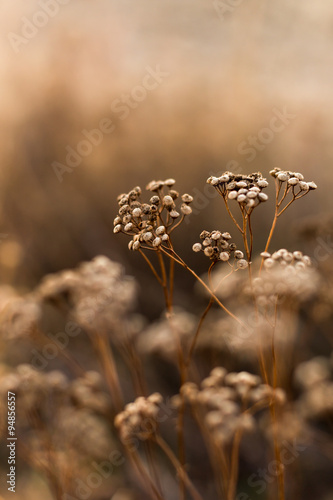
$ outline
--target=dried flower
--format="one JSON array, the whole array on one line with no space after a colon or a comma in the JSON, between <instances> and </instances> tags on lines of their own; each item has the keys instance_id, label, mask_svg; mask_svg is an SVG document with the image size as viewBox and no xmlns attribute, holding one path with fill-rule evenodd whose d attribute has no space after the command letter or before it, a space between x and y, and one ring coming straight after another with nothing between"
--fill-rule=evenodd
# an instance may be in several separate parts
<instances>
[{"instance_id":1,"label":"dried flower","mask_svg":"<svg viewBox=\"0 0 333 500\"><path fill-rule=\"evenodd\" d=\"M228 373L226 369L222 367L216 367L211 371L210 375L201 382L201 390L194 383L188 382L181 387L180 391L186 402L195 407L198 406L205 412L205 425L213 435L216 442L223 446L229 443L238 429L251 431L255 426L255 421L253 417L248 414L244 414L244 404L249 404L249 402L267 402L267 406L273 398L283 398L283 392L280 388L276 397L273 387L261 383L260 377L246 372L232 372Z\"/></svg>"},{"instance_id":2,"label":"dried flower","mask_svg":"<svg viewBox=\"0 0 333 500\"><path fill-rule=\"evenodd\" d=\"M222 233L221 231L215 230L211 232L205 231L201 231L200 237L203 243L196 243L192 246L192 250L195 252L203 251L205 255L215 262L219 261L226 262L230 260L233 256L238 262L238 268L244 268L248 265L247 261L243 259L244 255L243 252L239 251L234 243L230 243L231 235L227 232Z\"/></svg>"},{"instance_id":3,"label":"dried flower","mask_svg":"<svg viewBox=\"0 0 333 500\"><path fill-rule=\"evenodd\" d=\"M114 423L119 432L121 440L124 442L131 437L137 437L143 440L147 440L153 436L157 429L158 414L160 410L160 405L163 399L160 393L154 393L147 398L143 397L139 397L132 403L127 404L122 412L116 415Z\"/></svg>"},{"instance_id":4,"label":"dried flower","mask_svg":"<svg viewBox=\"0 0 333 500\"><path fill-rule=\"evenodd\" d=\"M275 168L269 172L280 184L287 183L287 186L292 189L293 196L296 198L302 193L302 195L310 190L317 189L317 185L313 181L307 182L304 181L304 177L301 173L282 170L279 168ZM296 187L298 187L298 191L294 191Z\"/></svg>"},{"instance_id":5,"label":"dried flower","mask_svg":"<svg viewBox=\"0 0 333 500\"><path fill-rule=\"evenodd\" d=\"M174 185L175 179L168 179L164 181L152 181L145 187L149 191L157 193L150 197L149 203L141 203L141 190L138 186L128 193L118 196L119 211L114 220L114 233L124 233L132 237L133 243L128 245L129 250L136 250L148 248L159 250L160 246L168 242L170 233L176 221L182 214L182 218L177 223L181 222L184 218L192 213L192 209L189 205L193 201L193 197L186 193L181 196L182 204L178 210L174 201L180 196L178 192L169 188Z\"/></svg>"},{"instance_id":6,"label":"dried flower","mask_svg":"<svg viewBox=\"0 0 333 500\"><path fill-rule=\"evenodd\" d=\"M236 200L240 206L241 210L250 215L254 208L261 202L267 201L268 196L261 191L268 186L268 182L263 178L261 173L259 172L248 175L237 175L230 172L226 172L219 177L210 177L207 179L207 183L213 185L225 200Z\"/></svg>"}]
</instances>

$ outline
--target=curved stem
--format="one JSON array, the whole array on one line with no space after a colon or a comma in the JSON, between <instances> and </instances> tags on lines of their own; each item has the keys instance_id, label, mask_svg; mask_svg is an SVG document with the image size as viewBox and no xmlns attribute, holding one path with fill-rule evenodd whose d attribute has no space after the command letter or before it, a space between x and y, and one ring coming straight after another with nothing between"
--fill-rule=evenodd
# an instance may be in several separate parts
<instances>
[{"instance_id":1,"label":"curved stem","mask_svg":"<svg viewBox=\"0 0 333 500\"><path fill-rule=\"evenodd\" d=\"M186 362L186 368L188 368L190 364L193 354L198 338L202 325L206 317L214 302L213 296L212 298L211 296L208 304L201 316L199 322L197 329L191 344ZM232 267L232 271L222 278L214 290L214 294L217 291L223 281L231 275L235 271ZM210 267L208 271L208 276L211 289L213 289L211 281L211 273L215 264L217 263L213 262Z\"/></svg>"},{"instance_id":2,"label":"curved stem","mask_svg":"<svg viewBox=\"0 0 333 500\"><path fill-rule=\"evenodd\" d=\"M180 220L173 226L171 228L169 232L170 235L173 230L174 232L174 228L175 230L183 221L185 217L185 215L183 214Z\"/></svg>"},{"instance_id":3,"label":"curved stem","mask_svg":"<svg viewBox=\"0 0 333 500\"><path fill-rule=\"evenodd\" d=\"M290 189L290 186L286 185L284 193L280 200L278 200L279 193L281 188L281 186L280 186L278 191L277 192L276 203L279 208L286 197Z\"/></svg>"},{"instance_id":4,"label":"curved stem","mask_svg":"<svg viewBox=\"0 0 333 500\"><path fill-rule=\"evenodd\" d=\"M161 286L162 286L162 281L160 277L149 259L141 249L139 249L139 251L142 256L145 260L149 266L155 277Z\"/></svg>"},{"instance_id":5,"label":"curved stem","mask_svg":"<svg viewBox=\"0 0 333 500\"><path fill-rule=\"evenodd\" d=\"M283 214L288 207L295 201L296 197L293 197L291 201L290 199L290 203L289 201L288 204L277 214L277 218L278 217Z\"/></svg>"},{"instance_id":6,"label":"curved stem","mask_svg":"<svg viewBox=\"0 0 333 500\"><path fill-rule=\"evenodd\" d=\"M218 305L231 317L236 321L244 328L248 330L246 324L237 317L223 305L221 301L217 297L215 294L203 280L184 262L178 254L173 250L171 256L162 246L162 251L171 258L172 258L179 264L191 273L200 283L205 289L213 298Z\"/></svg>"},{"instance_id":7,"label":"curved stem","mask_svg":"<svg viewBox=\"0 0 333 500\"><path fill-rule=\"evenodd\" d=\"M200 318L197 329L191 344L186 362L186 367L188 368L191 362L192 357L196 344L202 325L206 317L214 302L214 300L211 296L208 304Z\"/></svg>"},{"instance_id":8,"label":"curved stem","mask_svg":"<svg viewBox=\"0 0 333 500\"><path fill-rule=\"evenodd\" d=\"M194 500L203 500L202 497L193 484L185 470L176 457L172 450L166 442L160 436L156 435L154 438L157 444L158 444L175 468L179 476L184 482L189 492Z\"/></svg>"},{"instance_id":9,"label":"curved stem","mask_svg":"<svg viewBox=\"0 0 333 500\"><path fill-rule=\"evenodd\" d=\"M243 231L239 224L238 224L229 207L227 199L224 195L223 197L223 201L224 200L227 211L230 217L240 232L243 234Z\"/></svg>"}]
</instances>

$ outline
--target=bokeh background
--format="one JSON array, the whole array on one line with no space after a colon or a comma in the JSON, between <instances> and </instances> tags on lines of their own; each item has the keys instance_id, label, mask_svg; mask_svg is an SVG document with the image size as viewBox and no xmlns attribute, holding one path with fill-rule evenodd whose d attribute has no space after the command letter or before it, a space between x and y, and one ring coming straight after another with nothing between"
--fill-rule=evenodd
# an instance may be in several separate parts
<instances>
[{"instance_id":1,"label":"bokeh background","mask_svg":"<svg viewBox=\"0 0 333 500\"><path fill-rule=\"evenodd\" d=\"M104 0L34 1L15 0L0 4L2 38L0 48L1 105L0 192L0 278L2 283L12 285L23 293L33 289L46 274L74 267L81 262L102 254L125 265L126 273L140 279L145 276L145 293L139 293L139 310L152 319L159 318L164 299L147 286L147 271L138 255L127 252L127 238L113 234L113 220L117 211L116 196L138 185L145 186L151 179L175 177L179 191L192 194L194 212L176 240L180 254L201 273L208 263L190 251L202 229L232 230L221 201L206 185L207 176L234 169L244 173L260 171L265 175L274 167L303 172L307 181L314 180L320 189L291 207L281 219L272 246L303 250L313 257L316 238L331 235L333 142L333 6L326 0L281 0L277 2L262 0L182 0ZM61 183L54 170L54 162L65 164L68 147L76 151L84 137L83 130L95 130L103 119L112 119L114 130L84 156L72 172L64 172ZM158 67L165 73L160 83L141 100L132 100L126 118L114 107L139 87L150 70ZM271 225L273 205L263 205L254 214L255 252L261 250ZM188 310L196 308L192 279L180 271L177 276L176 301ZM266 132L277 113L285 113L289 117L278 132ZM310 244L299 236L309 220L314 222L306 235L313 239ZM249 141L259 138L253 159L246 151ZM53 5L55 14L45 16L42 5ZM273 196L273 185L267 192Z\"/></svg>"},{"instance_id":2,"label":"bokeh background","mask_svg":"<svg viewBox=\"0 0 333 500\"><path fill-rule=\"evenodd\" d=\"M321 187L311 198L296 205L280 223L285 244L295 244L295 222L309 215L327 213L331 208L332 158L333 7L326 0L268 2L257 0L224 3L209 1L98 1L71 0L64 4L56 3L58 12L45 20L40 14L42 2L18 1L1 5L2 42L1 47L1 80L2 110L1 117L0 270L2 281L26 288L33 286L47 273L69 267L101 253L125 262L131 274L138 273L138 261L125 251L127 241L112 234L112 223L116 210L116 195L155 178L176 177L180 191L195 195L199 209L185 229L188 245L182 240L183 252L191 259L190 248L202 228L224 228L227 223L221 202L210 190L211 197L202 202L199 193L205 192L206 177L236 165L241 172L261 171L265 174L275 166L303 172L307 180L313 180ZM60 183L51 164L56 161L64 164L68 146L75 149L84 136L81 131L95 129L103 118L111 118L115 127L71 173L65 172ZM140 85L150 66L169 74L141 101L125 117L111 109L112 104ZM254 160L244 149L249 136L257 137L261 130L268 127L276 109L292 115L281 131L277 132L256 150ZM265 207L257 212L257 242L262 243L268 231L272 214ZM46 25L37 28L28 28L29 22Z\"/></svg>"}]
</instances>

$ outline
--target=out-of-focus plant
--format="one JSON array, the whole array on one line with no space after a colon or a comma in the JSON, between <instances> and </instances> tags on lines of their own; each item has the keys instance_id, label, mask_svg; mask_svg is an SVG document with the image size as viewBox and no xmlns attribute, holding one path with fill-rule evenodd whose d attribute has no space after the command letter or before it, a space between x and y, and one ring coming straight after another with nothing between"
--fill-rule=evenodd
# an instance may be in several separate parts
<instances>
[{"instance_id":1,"label":"out-of-focus plant","mask_svg":"<svg viewBox=\"0 0 333 500\"><path fill-rule=\"evenodd\" d=\"M264 249L258 259L253 258L255 231L253 220L255 209L268 201L265 191L269 182L258 172L248 175L226 173L206 180L222 197L228 214L240 235L244 248L239 248L229 232L217 229L203 230L191 249L209 260L207 276L200 276L185 261L173 240L173 234L191 213L192 196L186 193L181 196L174 188L175 180L151 181L146 188L150 196L146 201L140 186L118 197L119 210L114 220L114 233L129 236L128 249L139 253L155 277L165 301L165 313L160 321L148 326L140 315L132 313L137 290L134 281L125 275L121 266L104 257L98 257L74 270L47 276L36 289L25 297L16 296L12 291L1 294L1 337L9 343L30 342L31 346L39 346L38 357L43 367L20 363L16 370L7 369L1 376L1 399L5 400L8 389L17 395L17 423L22 442L19 448L21 456L29 465L44 475L56 500L71 498L81 490L75 487L87 471L113 449L124 467L106 483L112 494L127 483L126 477L130 477L139 495L156 500L170 500L175 494L165 484L165 457L170 462L178 479L179 499L203 500L210 478L198 480L193 473L191 452L188 437L188 417L201 435L202 445L201 455L209 458L217 499L235 500L239 483L242 444L252 437L269 444L276 468L271 497L287 500L289 488L283 445L291 440L293 432L302 439L313 439L312 422L319 422L325 430L327 417L332 413L332 394L331 367L327 358L319 358L287 367L295 349L295 327L300 309L318 294L321 279L310 258L299 251L280 250L268 252L278 218L296 201L317 187L313 182L305 182L301 173L273 169L270 174L275 178L276 192L273 220ZM203 313L197 317L178 308L174 302L174 280L176 263L195 277L208 301ZM151 353L176 366L178 374L172 394L163 394L163 388L153 391L146 361ZM225 363L204 357L208 348L217 354L227 348ZM53 325L63 324L62 332L49 332L49 317ZM87 352L83 361L75 354L78 346ZM173 443L174 415L176 419L177 446ZM5 434L6 420L1 418L0 431ZM291 396L291 384L299 393Z\"/></svg>"}]
</instances>

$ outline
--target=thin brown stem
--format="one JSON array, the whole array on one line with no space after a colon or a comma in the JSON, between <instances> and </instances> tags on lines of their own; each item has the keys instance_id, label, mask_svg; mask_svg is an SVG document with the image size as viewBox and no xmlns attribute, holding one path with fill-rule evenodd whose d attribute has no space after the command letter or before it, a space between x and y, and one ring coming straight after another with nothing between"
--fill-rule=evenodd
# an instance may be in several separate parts
<instances>
[{"instance_id":1,"label":"thin brown stem","mask_svg":"<svg viewBox=\"0 0 333 500\"><path fill-rule=\"evenodd\" d=\"M293 197L292 200L289 201L287 205L285 205L285 206L277 215L277 217L281 216L291 204L295 201L296 197Z\"/></svg>"},{"instance_id":2,"label":"thin brown stem","mask_svg":"<svg viewBox=\"0 0 333 500\"><path fill-rule=\"evenodd\" d=\"M143 487L154 500L164 500L164 498L158 490L145 468L140 459L136 451L128 450L128 456L132 464L137 476Z\"/></svg>"},{"instance_id":3,"label":"thin brown stem","mask_svg":"<svg viewBox=\"0 0 333 500\"><path fill-rule=\"evenodd\" d=\"M170 235L178 226L180 226L183 221L185 217L185 215L182 215L181 219L173 226L171 228L169 232Z\"/></svg>"},{"instance_id":4,"label":"thin brown stem","mask_svg":"<svg viewBox=\"0 0 333 500\"><path fill-rule=\"evenodd\" d=\"M193 414L203 437L214 473L217 491L221 500L225 500L227 494L230 474L229 467L224 448L214 439L204 424L204 416L196 404L192 409Z\"/></svg>"},{"instance_id":5,"label":"thin brown stem","mask_svg":"<svg viewBox=\"0 0 333 500\"><path fill-rule=\"evenodd\" d=\"M164 260L160 250L157 250L158 259L159 261L162 278L162 282L161 283L163 290L165 299L166 307L169 313L171 313L171 309L172 309L170 302L169 294L167 277Z\"/></svg>"},{"instance_id":6,"label":"thin brown stem","mask_svg":"<svg viewBox=\"0 0 333 500\"><path fill-rule=\"evenodd\" d=\"M147 390L145 381L143 371L141 360L138 355L132 343L131 339L125 338L121 341L124 345L124 349L121 350L122 345L118 346L121 351L123 358L126 363L131 374L136 394L146 396L147 394Z\"/></svg>"},{"instance_id":7,"label":"thin brown stem","mask_svg":"<svg viewBox=\"0 0 333 500\"><path fill-rule=\"evenodd\" d=\"M278 217L278 211L281 201L279 203L279 194L281 189L281 185L282 185L280 181L276 180L275 184L276 190L275 211L273 220L268 238L265 247L264 251L267 252L271 242L273 236L277 221ZM259 272L259 276L262 270L264 262L264 258L262 258ZM287 195L285 191L284 196Z\"/></svg>"},{"instance_id":8,"label":"thin brown stem","mask_svg":"<svg viewBox=\"0 0 333 500\"><path fill-rule=\"evenodd\" d=\"M271 241L276 225L278 217L278 207L276 206L274 217L270 231L266 244L265 249L264 251L267 252L270 245ZM260 274L262 270L264 262L264 258L262 258L259 273Z\"/></svg>"},{"instance_id":9,"label":"thin brown stem","mask_svg":"<svg viewBox=\"0 0 333 500\"><path fill-rule=\"evenodd\" d=\"M275 337L275 333L277 321L277 309L278 297L276 300L274 312L274 322L272 330L271 348L272 354L272 358L273 376L272 385L274 389L277 387L277 362L276 358Z\"/></svg>"},{"instance_id":10,"label":"thin brown stem","mask_svg":"<svg viewBox=\"0 0 333 500\"><path fill-rule=\"evenodd\" d=\"M238 429L235 434L232 446L231 459L230 473L228 493L227 496L227 500L234 500L236 489L238 477L239 461L239 449L242 436L242 430Z\"/></svg>"},{"instance_id":11,"label":"thin brown stem","mask_svg":"<svg viewBox=\"0 0 333 500\"><path fill-rule=\"evenodd\" d=\"M159 476L157 470L155 456L151 441L145 441L144 443L145 451L147 459L149 470L153 479L155 484L156 484L158 490L162 495L162 490L160 481Z\"/></svg>"},{"instance_id":12,"label":"thin brown stem","mask_svg":"<svg viewBox=\"0 0 333 500\"><path fill-rule=\"evenodd\" d=\"M284 467L283 463L281 459L281 453L278 435L277 426L277 422L276 407L275 400L273 400L270 406L270 411L272 423L274 440L274 449L275 459L277 463L278 468L277 472L278 488L279 500L285 500L284 472Z\"/></svg>"},{"instance_id":13,"label":"thin brown stem","mask_svg":"<svg viewBox=\"0 0 333 500\"><path fill-rule=\"evenodd\" d=\"M168 313L168 318L171 330L174 332L174 336L177 344L178 356L178 363L181 381L182 386L186 380L186 370L183 352L179 336L175 330L172 320L172 303L170 297L170 291L168 288L168 283L165 265L161 251L158 249L158 256L160 264L162 279L162 284L164 292L166 306ZM185 452L184 429L184 414L185 408L183 403L180 409L178 416L178 437L179 459L182 466L185 464ZM180 496L181 500L185 500L185 484L182 478L180 477L179 487L180 489ZM173 248L171 242L169 242L171 251Z\"/></svg>"},{"instance_id":14,"label":"thin brown stem","mask_svg":"<svg viewBox=\"0 0 333 500\"><path fill-rule=\"evenodd\" d=\"M271 416L273 428L274 444L274 448L275 458L277 462L278 466L278 472L277 476L279 488L279 500L285 500L284 487L284 466L281 459L281 454L278 434L277 431L277 426L276 403L275 398L273 398L270 407ZM278 298L275 303L274 320L274 325L272 333L271 349L272 351L273 378L272 383L273 388L276 389L277 385L277 364L275 342L275 333L277 321L277 310Z\"/></svg>"},{"instance_id":15,"label":"thin brown stem","mask_svg":"<svg viewBox=\"0 0 333 500\"><path fill-rule=\"evenodd\" d=\"M116 411L119 412L123 409L123 400L121 388L115 363L112 350L108 339L105 335L98 332L93 332L90 336L92 342L96 349L103 368L104 373Z\"/></svg>"},{"instance_id":16,"label":"thin brown stem","mask_svg":"<svg viewBox=\"0 0 333 500\"><path fill-rule=\"evenodd\" d=\"M245 212L243 211L242 210L243 224L243 230L242 235L243 233L243 238L244 246L248 262L250 262L250 252L247 239L247 216Z\"/></svg>"},{"instance_id":17,"label":"thin brown stem","mask_svg":"<svg viewBox=\"0 0 333 500\"><path fill-rule=\"evenodd\" d=\"M221 303L221 301L217 298L215 294L203 280L187 265L175 251L172 251L172 255L168 253L167 249L162 247L162 251L171 258L172 258L179 264L191 273L200 283L205 289L213 298L218 305L231 317L237 322L244 328L248 330L247 326Z\"/></svg>"},{"instance_id":18,"label":"thin brown stem","mask_svg":"<svg viewBox=\"0 0 333 500\"><path fill-rule=\"evenodd\" d=\"M277 203L276 203L279 208L286 197L288 193L290 190L290 186L286 185L284 193L280 200L278 200L279 192L281 188L281 186L280 185L278 192L277 190L277 195L276 199Z\"/></svg>"},{"instance_id":19,"label":"thin brown stem","mask_svg":"<svg viewBox=\"0 0 333 500\"><path fill-rule=\"evenodd\" d=\"M204 321L206 317L214 302L213 296L212 298L211 296L208 304L201 316L199 322L197 329L191 344L186 362L186 368L188 368L190 364L192 357L198 338L200 332ZM211 289L213 289L211 278L211 273L216 263L213 262L210 267L208 271L208 277ZM222 282L234 272L233 267L230 273L229 273L221 279L214 291L214 294L218 289Z\"/></svg>"},{"instance_id":20,"label":"thin brown stem","mask_svg":"<svg viewBox=\"0 0 333 500\"><path fill-rule=\"evenodd\" d=\"M155 277L161 286L162 286L162 281L160 277L154 267L151 262L145 254L140 248L139 251L142 256L145 260L149 266Z\"/></svg>"},{"instance_id":21,"label":"thin brown stem","mask_svg":"<svg viewBox=\"0 0 333 500\"><path fill-rule=\"evenodd\" d=\"M174 280L175 270L175 263L173 259L170 259L169 276L169 293L171 305L173 302ZM169 238L168 243L169 246L172 251L173 248L171 238Z\"/></svg>"},{"instance_id":22,"label":"thin brown stem","mask_svg":"<svg viewBox=\"0 0 333 500\"><path fill-rule=\"evenodd\" d=\"M208 304L200 318L197 329L191 344L186 362L186 367L188 368L191 362L192 356L197 342L202 325L206 317L214 302L214 299L211 297Z\"/></svg>"},{"instance_id":23,"label":"thin brown stem","mask_svg":"<svg viewBox=\"0 0 333 500\"><path fill-rule=\"evenodd\" d=\"M182 479L186 486L193 499L194 500L203 500L202 497L193 484L188 475L168 444L160 436L156 435L154 439L159 446L163 451L173 465L179 476Z\"/></svg>"},{"instance_id":24,"label":"thin brown stem","mask_svg":"<svg viewBox=\"0 0 333 500\"><path fill-rule=\"evenodd\" d=\"M230 217L240 232L243 234L243 230L242 229L236 220L231 211L228 204L227 198L224 196L223 195L223 199L228 213Z\"/></svg>"},{"instance_id":25,"label":"thin brown stem","mask_svg":"<svg viewBox=\"0 0 333 500\"><path fill-rule=\"evenodd\" d=\"M251 215L249 213L248 218L248 224L250 239L250 252L249 267L251 264L250 260L251 261L253 249L253 235L251 219Z\"/></svg>"}]
</instances>

